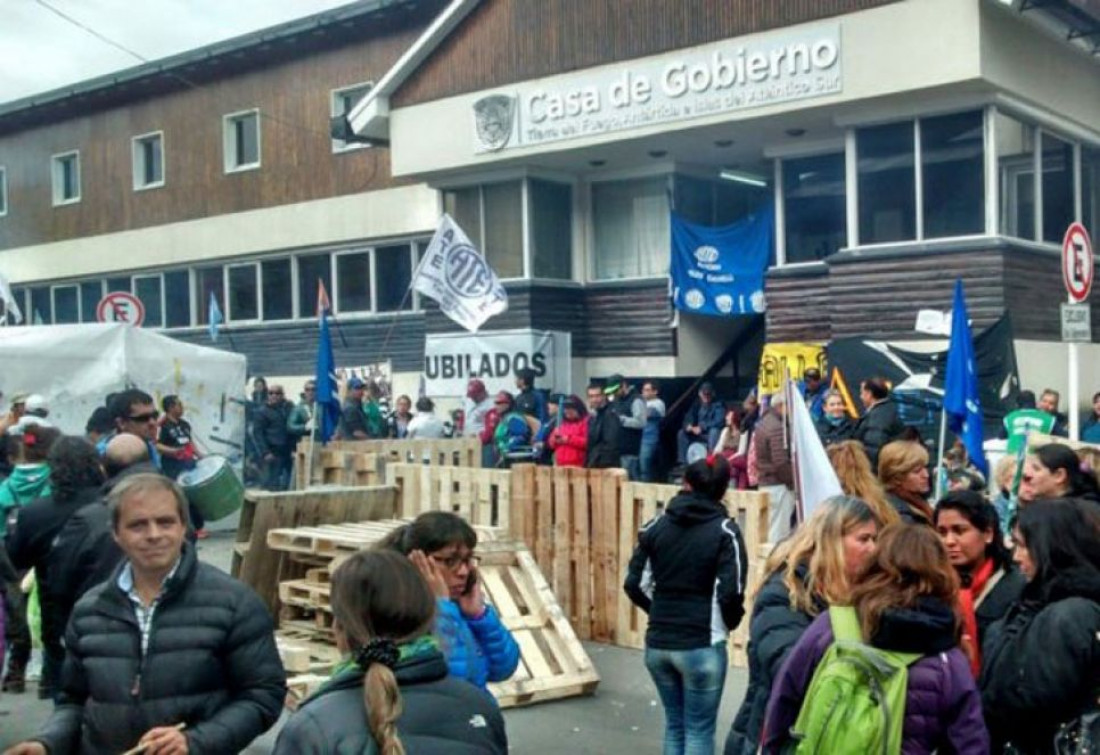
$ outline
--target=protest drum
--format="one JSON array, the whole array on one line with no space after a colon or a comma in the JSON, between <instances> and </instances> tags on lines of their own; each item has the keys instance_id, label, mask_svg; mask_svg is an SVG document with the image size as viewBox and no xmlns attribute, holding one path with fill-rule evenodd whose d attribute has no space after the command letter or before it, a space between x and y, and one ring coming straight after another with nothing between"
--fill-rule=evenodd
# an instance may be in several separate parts
<instances>
[{"instance_id":1,"label":"protest drum","mask_svg":"<svg viewBox=\"0 0 1100 755\"><path fill-rule=\"evenodd\" d=\"M198 461L195 468L181 473L178 479L189 501L202 515L206 520L214 521L224 518L241 508L244 496L244 486L225 458L220 456L210 455Z\"/></svg>"}]
</instances>

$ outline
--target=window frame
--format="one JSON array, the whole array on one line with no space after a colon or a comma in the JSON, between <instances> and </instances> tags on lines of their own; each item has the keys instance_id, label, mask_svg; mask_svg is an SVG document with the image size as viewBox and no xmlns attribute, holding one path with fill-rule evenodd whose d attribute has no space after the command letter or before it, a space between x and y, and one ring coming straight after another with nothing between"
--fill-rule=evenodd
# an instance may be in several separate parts
<instances>
[{"instance_id":1,"label":"window frame","mask_svg":"<svg viewBox=\"0 0 1100 755\"><path fill-rule=\"evenodd\" d=\"M166 297L164 275L165 270L156 272L142 273L133 273L131 276L131 294L141 302L145 310L146 318L148 317L148 310L138 293L138 283L139 279L156 279L159 285L160 323L156 325L148 325L146 320L142 326L150 329L161 330L165 328L164 324L167 320Z\"/></svg>"},{"instance_id":2,"label":"window frame","mask_svg":"<svg viewBox=\"0 0 1100 755\"><path fill-rule=\"evenodd\" d=\"M52 206L57 207L80 203L82 199L82 171L79 148L51 155L50 164L51 184ZM73 158L75 167L75 196L67 198L63 197L63 162L68 158Z\"/></svg>"},{"instance_id":3,"label":"window frame","mask_svg":"<svg viewBox=\"0 0 1100 755\"><path fill-rule=\"evenodd\" d=\"M7 166L0 164L0 217L7 217L9 204L8 193Z\"/></svg>"},{"instance_id":4,"label":"window frame","mask_svg":"<svg viewBox=\"0 0 1100 755\"><path fill-rule=\"evenodd\" d=\"M262 167L262 118L260 108L256 107L222 115L223 173L230 174L257 170ZM252 163L243 163L237 164L235 160L230 160L231 156L236 157L236 124L249 115L256 115L256 161Z\"/></svg>"},{"instance_id":5,"label":"window frame","mask_svg":"<svg viewBox=\"0 0 1100 755\"><path fill-rule=\"evenodd\" d=\"M599 278L596 274L596 255L595 188L597 184L631 181L644 181L650 179L659 178L664 180L666 192L674 192L676 171L672 165L657 165L647 168L617 172L613 172L593 178L587 182L585 202L587 214L587 259L585 265L585 284L593 283L609 285L626 284L637 282L667 280L671 270L667 270L662 274L634 276L619 278Z\"/></svg>"},{"instance_id":6,"label":"window frame","mask_svg":"<svg viewBox=\"0 0 1100 755\"><path fill-rule=\"evenodd\" d=\"M332 89L329 91L330 119L350 113L352 111L340 112L337 107L339 97L344 94L359 89L366 89L364 96L370 92L375 86L374 79L355 84ZM342 142L342 140L330 139L332 154L341 154L371 147L371 143L361 142Z\"/></svg>"},{"instance_id":7,"label":"window frame","mask_svg":"<svg viewBox=\"0 0 1100 755\"><path fill-rule=\"evenodd\" d=\"M133 136L131 140L131 149L133 188L134 192L164 187L166 183L165 141L163 129ZM159 139L161 173L160 180L148 183L140 182L144 177L145 170L144 153L142 144L154 138ZM139 165L143 169L139 172Z\"/></svg>"},{"instance_id":8,"label":"window frame","mask_svg":"<svg viewBox=\"0 0 1100 755\"><path fill-rule=\"evenodd\" d=\"M262 323L263 308L262 271L259 258L249 260L222 263L223 273L223 292L222 313L226 324L258 324ZM230 281L230 271L234 268L253 268L256 291L256 308L257 314L256 318L240 319L235 318L232 312L233 308Z\"/></svg>"},{"instance_id":9,"label":"window frame","mask_svg":"<svg viewBox=\"0 0 1100 755\"><path fill-rule=\"evenodd\" d=\"M57 304L57 293L59 289L73 288L76 293L76 319L74 323L63 323L66 324L80 324L82 321L82 311L80 285L79 282L63 282L50 285L51 324L61 324L56 322Z\"/></svg>"},{"instance_id":10,"label":"window frame","mask_svg":"<svg viewBox=\"0 0 1100 755\"><path fill-rule=\"evenodd\" d=\"M376 305L377 301L376 290L377 281L375 259L375 246L355 247L332 251L330 255L330 275L332 291L328 293L335 314L340 315L359 316L377 314ZM339 293L340 281L338 258L342 257L367 254L367 262L370 279L369 293L371 306L367 309L360 309L344 311L341 305Z\"/></svg>"}]
</instances>

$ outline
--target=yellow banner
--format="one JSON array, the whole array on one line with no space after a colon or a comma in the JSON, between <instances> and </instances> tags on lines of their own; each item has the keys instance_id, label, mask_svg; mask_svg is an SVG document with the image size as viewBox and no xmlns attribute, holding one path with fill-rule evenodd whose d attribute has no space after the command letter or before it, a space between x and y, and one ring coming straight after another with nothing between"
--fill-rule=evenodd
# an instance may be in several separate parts
<instances>
[{"instance_id":1,"label":"yellow banner","mask_svg":"<svg viewBox=\"0 0 1100 755\"><path fill-rule=\"evenodd\" d=\"M806 369L817 368L823 377L825 373L825 351L822 345L811 343L793 342L795 343L774 343L765 345L761 359L758 381L758 395L769 395L780 391L785 372L789 371L792 379L801 380Z\"/></svg>"}]
</instances>

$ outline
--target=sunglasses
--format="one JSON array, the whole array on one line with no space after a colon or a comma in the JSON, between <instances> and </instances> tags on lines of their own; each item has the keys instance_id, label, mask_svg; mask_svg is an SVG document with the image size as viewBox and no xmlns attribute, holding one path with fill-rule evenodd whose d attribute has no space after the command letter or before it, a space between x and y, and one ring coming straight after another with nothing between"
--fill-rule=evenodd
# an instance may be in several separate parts
<instances>
[{"instance_id":1,"label":"sunglasses","mask_svg":"<svg viewBox=\"0 0 1100 755\"><path fill-rule=\"evenodd\" d=\"M152 421L156 421L159 417L159 412L154 411L148 413L137 415L130 415L128 418L129 421L137 423L144 423Z\"/></svg>"},{"instance_id":2,"label":"sunglasses","mask_svg":"<svg viewBox=\"0 0 1100 755\"><path fill-rule=\"evenodd\" d=\"M468 554L464 556L454 555L447 557L430 556L433 561L442 565L449 570L455 570L460 564L464 564L470 569L476 568L480 562L480 557L472 554Z\"/></svg>"}]
</instances>

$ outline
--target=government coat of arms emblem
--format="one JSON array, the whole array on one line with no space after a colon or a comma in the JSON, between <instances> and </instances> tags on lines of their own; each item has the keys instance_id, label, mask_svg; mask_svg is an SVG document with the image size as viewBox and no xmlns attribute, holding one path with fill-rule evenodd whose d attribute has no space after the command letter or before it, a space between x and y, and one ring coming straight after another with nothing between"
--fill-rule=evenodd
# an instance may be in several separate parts
<instances>
[{"instance_id":1,"label":"government coat of arms emblem","mask_svg":"<svg viewBox=\"0 0 1100 755\"><path fill-rule=\"evenodd\" d=\"M487 151L499 151L507 145L512 135L516 108L516 97L508 95L497 94L483 97L474 104L475 123L478 140L482 148Z\"/></svg>"}]
</instances>

